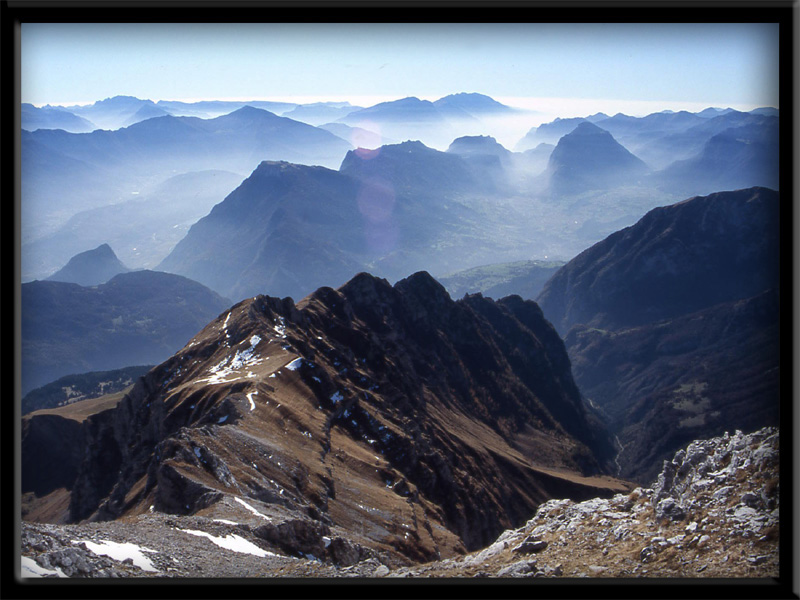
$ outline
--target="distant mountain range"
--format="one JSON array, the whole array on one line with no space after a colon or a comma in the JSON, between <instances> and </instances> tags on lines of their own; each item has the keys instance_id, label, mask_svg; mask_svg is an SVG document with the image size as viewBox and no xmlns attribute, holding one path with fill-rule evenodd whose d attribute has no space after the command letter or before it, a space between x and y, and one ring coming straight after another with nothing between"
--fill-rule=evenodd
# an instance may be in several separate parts
<instances>
[{"instance_id":1,"label":"distant mountain range","mask_svg":"<svg viewBox=\"0 0 800 600\"><path fill-rule=\"evenodd\" d=\"M210 320L216 316L231 303L198 283L176 275L151 271L136 271L117 275L107 282L93 287L54 281L38 281L22 284L21 292L22 378L22 394L68 374L115 369L136 365L157 363L181 347Z\"/></svg>"},{"instance_id":2,"label":"distant mountain range","mask_svg":"<svg viewBox=\"0 0 800 600\"><path fill-rule=\"evenodd\" d=\"M68 257L106 242L114 248L123 262L132 268L153 269L186 234L192 224L205 215L243 180L244 176L225 171L210 170L198 172L188 172L173 176L158 184L141 190L138 194L131 194L129 198L114 204L85 210L77 213L54 232L39 239L22 245L25 269L22 280L40 278L62 264Z\"/></svg>"},{"instance_id":3,"label":"distant mountain range","mask_svg":"<svg viewBox=\"0 0 800 600\"><path fill-rule=\"evenodd\" d=\"M292 160L300 163L338 166L351 145L329 132L258 109L246 107L228 115L208 120L191 117L159 116L119 130L76 134L54 130L22 131L22 240L24 244L51 233L65 222L68 217L78 212L127 200L145 188L151 188L180 173L208 170L222 170L246 175L264 159ZM23 255L23 274L33 270Z\"/></svg>"},{"instance_id":4,"label":"distant mountain range","mask_svg":"<svg viewBox=\"0 0 800 600\"><path fill-rule=\"evenodd\" d=\"M471 223L472 214L453 197L474 194L487 184L475 178L468 164L458 156L430 149L418 142L408 142L371 151L352 151L344 158L340 171L283 163L263 162L244 183L191 228L187 235L157 268L195 279L227 296L239 299L265 292L278 296L302 297L320 285L339 285L367 267L387 276L398 279L422 263L441 262L441 256L431 256L430 245L448 237L448 228L455 223Z\"/></svg>"}]
</instances>

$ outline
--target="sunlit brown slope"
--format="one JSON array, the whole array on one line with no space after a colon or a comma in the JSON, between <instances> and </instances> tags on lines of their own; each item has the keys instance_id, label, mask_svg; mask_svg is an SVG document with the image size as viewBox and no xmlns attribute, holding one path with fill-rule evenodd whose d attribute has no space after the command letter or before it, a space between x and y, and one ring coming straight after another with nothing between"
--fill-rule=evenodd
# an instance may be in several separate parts
<instances>
[{"instance_id":1,"label":"sunlit brown slope","mask_svg":"<svg viewBox=\"0 0 800 600\"><path fill-rule=\"evenodd\" d=\"M303 552L334 561L377 553L400 562L452 555L490 543L504 529L525 522L541 502L554 497L588 498L624 490L624 484L604 476L613 447L586 411L571 376L564 345L534 303L513 296L497 302L474 295L454 303L441 285L423 272L394 285L363 273L337 290L322 288L299 303L262 296L243 301L219 316L175 355L142 378L116 408L86 418L82 431L85 453L71 491L71 520L129 518L151 511L253 520L252 535L294 553Z\"/></svg>"}]
</instances>

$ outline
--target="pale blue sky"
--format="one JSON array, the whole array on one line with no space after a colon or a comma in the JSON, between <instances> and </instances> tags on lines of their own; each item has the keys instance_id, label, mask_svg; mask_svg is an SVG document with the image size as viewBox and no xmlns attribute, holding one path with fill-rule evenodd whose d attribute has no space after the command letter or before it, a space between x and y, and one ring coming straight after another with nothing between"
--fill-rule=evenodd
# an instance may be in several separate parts
<instances>
[{"instance_id":1,"label":"pale blue sky","mask_svg":"<svg viewBox=\"0 0 800 600\"><path fill-rule=\"evenodd\" d=\"M527 99L611 100L607 106L597 102L598 110L613 111L614 102L621 107L637 102L654 110L727 106L744 109L778 105L778 24L217 24L23 24L21 37L22 101L39 105L87 103L121 94L153 99L177 99L348 99L363 105L408 96L432 99L460 91L479 92L520 106Z\"/></svg>"}]
</instances>

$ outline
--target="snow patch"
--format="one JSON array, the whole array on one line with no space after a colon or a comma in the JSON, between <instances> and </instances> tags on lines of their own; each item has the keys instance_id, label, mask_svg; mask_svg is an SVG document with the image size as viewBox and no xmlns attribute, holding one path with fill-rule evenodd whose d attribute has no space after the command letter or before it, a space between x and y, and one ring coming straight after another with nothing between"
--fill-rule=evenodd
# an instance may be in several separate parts
<instances>
[{"instance_id":1,"label":"snow patch","mask_svg":"<svg viewBox=\"0 0 800 600\"><path fill-rule=\"evenodd\" d=\"M237 497L233 499L243 506L249 511L258 516L268 521L272 520L271 518L263 514L253 507L241 499Z\"/></svg>"},{"instance_id":2,"label":"snow patch","mask_svg":"<svg viewBox=\"0 0 800 600\"><path fill-rule=\"evenodd\" d=\"M251 412L255 410L255 404L253 400L252 396L257 395L258 391L247 392L246 396L250 404L250 410Z\"/></svg>"},{"instance_id":3,"label":"snow patch","mask_svg":"<svg viewBox=\"0 0 800 600\"><path fill-rule=\"evenodd\" d=\"M340 391L336 391L330 398L331 402L334 404L338 403L339 401L343 400L343 396L341 392Z\"/></svg>"},{"instance_id":4,"label":"snow patch","mask_svg":"<svg viewBox=\"0 0 800 600\"><path fill-rule=\"evenodd\" d=\"M202 531L181 529L182 532L192 535L202 537L206 537L218 546L239 553L255 555L259 557L274 556L278 555L262 549L254 544L237 535L231 534L225 537L217 537Z\"/></svg>"},{"instance_id":5,"label":"snow patch","mask_svg":"<svg viewBox=\"0 0 800 600\"><path fill-rule=\"evenodd\" d=\"M67 575L58 567L54 570L43 568L31 558L23 556L21 559L21 578L40 578L49 575L54 575L61 578L67 578Z\"/></svg>"},{"instance_id":6,"label":"snow patch","mask_svg":"<svg viewBox=\"0 0 800 600\"><path fill-rule=\"evenodd\" d=\"M102 540L101 543L96 543L89 540L73 540L74 545L83 543L89 550L98 555L108 556L114 560L121 562L130 558L134 565L145 571L155 572L159 571L153 565L151 561L143 554L144 552L157 553L157 551L142 547L132 543L119 543L107 540Z\"/></svg>"},{"instance_id":7,"label":"snow patch","mask_svg":"<svg viewBox=\"0 0 800 600\"><path fill-rule=\"evenodd\" d=\"M302 366L303 362L303 358L299 357L297 358L286 365L284 366L288 369L292 371L296 371L297 370Z\"/></svg>"},{"instance_id":8,"label":"snow patch","mask_svg":"<svg viewBox=\"0 0 800 600\"><path fill-rule=\"evenodd\" d=\"M224 519L213 519L214 522L236 526L239 523Z\"/></svg>"},{"instance_id":9,"label":"snow patch","mask_svg":"<svg viewBox=\"0 0 800 600\"><path fill-rule=\"evenodd\" d=\"M253 335L250 339L250 346L244 350L237 350L233 357L227 356L208 370L213 375L205 379L198 380L198 383L202 383L217 384L233 381L236 379L227 379L228 376L245 367L259 364L265 360L254 354L256 347L262 339L257 335Z\"/></svg>"}]
</instances>

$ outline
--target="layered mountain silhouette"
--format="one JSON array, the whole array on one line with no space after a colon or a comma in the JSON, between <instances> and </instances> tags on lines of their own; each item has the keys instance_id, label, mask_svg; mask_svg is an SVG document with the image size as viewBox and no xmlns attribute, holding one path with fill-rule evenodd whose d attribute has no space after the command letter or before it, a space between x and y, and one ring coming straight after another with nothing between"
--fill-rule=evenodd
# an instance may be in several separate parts
<instances>
[{"instance_id":1,"label":"layered mountain silhouette","mask_svg":"<svg viewBox=\"0 0 800 600\"><path fill-rule=\"evenodd\" d=\"M368 267L382 276L398 279L425 264L442 269L445 261L465 261L465 256L450 233L455 225L474 232L476 217L455 198L474 195L492 184L474 177L469 164L457 155L436 151L416 141L369 150L362 149L348 152L339 171L280 162L264 162L239 187L194 226L157 268L195 279L226 296L238 299L266 292L276 296L302 297L321 285L338 286ZM445 240L450 244L433 253L430 246Z\"/></svg>"},{"instance_id":2,"label":"layered mountain silhouette","mask_svg":"<svg viewBox=\"0 0 800 600\"><path fill-rule=\"evenodd\" d=\"M96 129L95 125L86 119L60 107L37 107L28 103L21 103L21 126L23 130L32 131L39 129L59 129L75 133L85 133Z\"/></svg>"},{"instance_id":3,"label":"layered mountain silhouette","mask_svg":"<svg viewBox=\"0 0 800 600\"><path fill-rule=\"evenodd\" d=\"M77 284L53 281L35 281L21 285L22 394L65 375L84 372L115 369L133 365L154 364L171 355L211 319L231 303L198 283L176 275L151 271L137 271L118 274L106 283L92 287L84 287Z\"/></svg>"},{"instance_id":4,"label":"layered mountain silhouette","mask_svg":"<svg viewBox=\"0 0 800 600\"><path fill-rule=\"evenodd\" d=\"M231 307L195 335L183 349L143 377L116 407L87 417L77 430L86 439L78 456L66 455L57 481L31 479L28 490L44 496L57 485L70 490L67 521L127 518L150 511L229 518L244 509L264 517L256 534L285 548L335 560L381 553L396 560L423 560L485 546L505 528L525 522L537 505L552 497L587 498L625 490L625 485L603 476L614 449L574 386L564 345L535 304L513 296L497 302L476 295L453 302L442 286L424 272L394 284L362 273L338 289L321 288L298 303L260 295ZM46 426L57 432L59 424L34 415L26 427L29 437Z\"/></svg>"},{"instance_id":5,"label":"layered mountain silhouette","mask_svg":"<svg viewBox=\"0 0 800 600\"><path fill-rule=\"evenodd\" d=\"M64 262L59 258L70 253L74 254L105 241L115 248L123 262L131 268L154 268L186 234L192 224L205 215L243 180L244 176L225 171L209 170L176 175L121 202L78 212L54 232L22 246L24 262L23 280L39 278Z\"/></svg>"},{"instance_id":6,"label":"layered mountain silhouette","mask_svg":"<svg viewBox=\"0 0 800 600\"><path fill-rule=\"evenodd\" d=\"M547 317L565 337L577 383L587 399L604 412L621 450L617 461L620 475L644 482L656 472L662 459L688 440L738 429L749 430L778 423L778 387L780 368L778 345L779 301L779 251L780 207L778 192L764 188L751 188L693 198L651 211L635 225L615 233L569 262L550 279L537 299Z\"/></svg>"},{"instance_id":7,"label":"layered mountain silhouette","mask_svg":"<svg viewBox=\"0 0 800 600\"><path fill-rule=\"evenodd\" d=\"M551 122L545 123L531 129L527 133L515 146L515 151L522 152L532 149L543 143L555 145L561 137L570 133L581 123L585 122L596 123L607 119L608 115L599 112L594 115L583 117L557 118Z\"/></svg>"},{"instance_id":8,"label":"layered mountain silhouette","mask_svg":"<svg viewBox=\"0 0 800 600\"><path fill-rule=\"evenodd\" d=\"M301 105L289 111L282 113L282 116L317 126L334 121L358 110L363 110L363 107L351 105L347 102L321 102Z\"/></svg>"},{"instance_id":9,"label":"layered mountain silhouette","mask_svg":"<svg viewBox=\"0 0 800 600\"><path fill-rule=\"evenodd\" d=\"M157 107L155 103L150 100L145 100L130 96L116 96L88 105L80 105L67 107L67 109L79 116L84 118L95 124L98 128L106 130L114 130L154 116L161 116L168 113L161 108Z\"/></svg>"},{"instance_id":10,"label":"layered mountain silhouette","mask_svg":"<svg viewBox=\"0 0 800 600\"><path fill-rule=\"evenodd\" d=\"M22 202L23 244L50 234L63 225L70 216L82 211L119 203L178 174L208 170L226 171L246 176L263 160L290 160L298 163L321 164L338 167L351 145L332 133L255 108L245 107L230 114L213 119L168 116L152 118L123 129L76 134L55 130L23 131L22 140ZM33 277L48 276L49 272L43 273L23 255L23 272ZM63 264L72 254L66 254L56 264Z\"/></svg>"},{"instance_id":11,"label":"layered mountain silhouette","mask_svg":"<svg viewBox=\"0 0 800 600\"><path fill-rule=\"evenodd\" d=\"M504 105L485 95L474 93L462 93L447 96L433 102L413 97L409 97L382 103L353 112L339 119L338 122L371 130L391 138L402 140L419 140L428 145L444 148L463 130L481 129L481 120L507 116L514 113L514 109Z\"/></svg>"},{"instance_id":12,"label":"layered mountain silhouette","mask_svg":"<svg viewBox=\"0 0 800 600\"><path fill-rule=\"evenodd\" d=\"M688 159L677 161L655 175L658 184L680 193L706 194L719 190L758 186L777 189L779 185L779 135L777 119L770 117L768 121L729 128L711 137L698 154Z\"/></svg>"},{"instance_id":13,"label":"layered mountain silhouette","mask_svg":"<svg viewBox=\"0 0 800 600\"><path fill-rule=\"evenodd\" d=\"M108 244L103 244L94 249L86 251L76 255L61 269L48 278L49 281L71 282L83 286L95 286L106 282L117 274L128 272L128 268L121 262Z\"/></svg>"},{"instance_id":14,"label":"layered mountain silhouette","mask_svg":"<svg viewBox=\"0 0 800 600\"><path fill-rule=\"evenodd\" d=\"M550 193L557 195L573 195L590 190L607 189L637 183L648 171L647 165L617 142L609 132L589 122L582 122L570 133L562 137L550 155L546 174Z\"/></svg>"}]
</instances>

